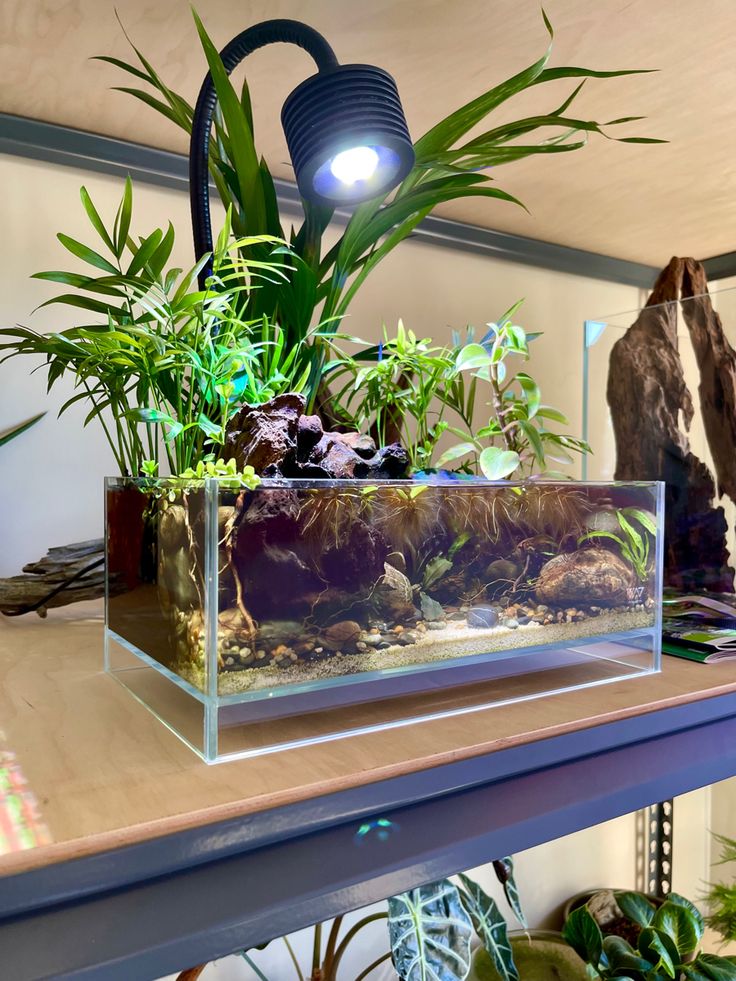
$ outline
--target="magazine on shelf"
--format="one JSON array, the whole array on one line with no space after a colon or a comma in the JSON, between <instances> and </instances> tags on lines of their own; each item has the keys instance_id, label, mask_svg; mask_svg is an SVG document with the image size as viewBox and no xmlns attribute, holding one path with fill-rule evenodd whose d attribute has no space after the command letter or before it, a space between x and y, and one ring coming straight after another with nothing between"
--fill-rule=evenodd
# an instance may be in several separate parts
<instances>
[{"instance_id":1,"label":"magazine on shelf","mask_svg":"<svg viewBox=\"0 0 736 981\"><path fill-rule=\"evenodd\" d=\"M664 652L704 663L711 663L736 657L736 596L729 594L718 594L704 593L688 595L665 595L663 609L662 646Z\"/></svg>"}]
</instances>

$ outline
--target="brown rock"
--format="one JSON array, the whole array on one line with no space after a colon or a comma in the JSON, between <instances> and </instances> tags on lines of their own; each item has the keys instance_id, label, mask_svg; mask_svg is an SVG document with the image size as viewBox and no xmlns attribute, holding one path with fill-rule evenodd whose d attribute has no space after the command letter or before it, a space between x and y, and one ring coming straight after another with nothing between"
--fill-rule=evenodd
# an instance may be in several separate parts
<instances>
[{"instance_id":1,"label":"brown rock","mask_svg":"<svg viewBox=\"0 0 736 981\"><path fill-rule=\"evenodd\" d=\"M334 624L326 628L321 635L320 639L323 645L331 650L335 651L339 650L343 651L355 649L357 643L360 639L362 631L361 627L356 621L345 620Z\"/></svg>"},{"instance_id":2,"label":"brown rock","mask_svg":"<svg viewBox=\"0 0 736 981\"><path fill-rule=\"evenodd\" d=\"M262 474L273 468L278 473L286 461L296 461L298 424L306 405L304 397L295 393L287 393L259 406L245 406L229 424L223 454L226 459L235 458L240 469L247 465L253 466L257 473Z\"/></svg>"},{"instance_id":3,"label":"brown rock","mask_svg":"<svg viewBox=\"0 0 736 981\"><path fill-rule=\"evenodd\" d=\"M538 601L559 606L574 603L592 603L604 606L616 606L627 602L630 588L636 584L636 577L631 568L617 555L608 549L590 548L567 554L559 555L547 562L541 570L535 592Z\"/></svg>"}]
</instances>

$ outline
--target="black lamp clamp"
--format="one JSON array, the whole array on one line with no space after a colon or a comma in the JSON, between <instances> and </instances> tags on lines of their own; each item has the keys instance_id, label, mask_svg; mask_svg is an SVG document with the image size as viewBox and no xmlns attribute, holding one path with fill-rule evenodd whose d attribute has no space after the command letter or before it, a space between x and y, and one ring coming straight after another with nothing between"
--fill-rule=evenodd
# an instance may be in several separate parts
<instances>
[{"instance_id":1,"label":"black lamp clamp","mask_svg":"<svg viewBox=\"0 0 736 981\"><path fill-rule=\"evenodd\" d=\"M304 199L332 207L355 204L386 192L400 183L413 167L414 152L395 81L386 71L369 65L340 65L330 45L316 30L298 21L277 18L250 27L231 40L219 53L228 75L250 53L270 43L282 42L295 44L310 53L319 71L300 84L284 102L281 118L300 193ZM212 235L209 208L208 164L210 133L217 97L210 72L201 87L194 112L190 146L190 196L196 260L212 250ZM209 262L200 273L201 286L212 272Z\"/></svg>"}]
</instances>

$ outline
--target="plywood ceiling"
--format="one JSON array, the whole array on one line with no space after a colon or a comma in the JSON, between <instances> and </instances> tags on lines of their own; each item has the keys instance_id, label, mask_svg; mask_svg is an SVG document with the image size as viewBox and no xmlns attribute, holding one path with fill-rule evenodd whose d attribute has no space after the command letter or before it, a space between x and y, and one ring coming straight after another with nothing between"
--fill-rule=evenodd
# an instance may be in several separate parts
<instances>
[{"instance_id":1,"label":"plywood ceiling","mask_svg":"<svg viewBox=\"0 0 736 981\"><path fill-rule=\"evenodd\" d=\"M589 81L576 106L583 119L644 115L647 121L630 125L629 133L669 139L668 146L625 145L594 138L583 151L547 159L539 157L498 169L498 184L524 200L532 214L503 203L466 201L445 205L438 213L457 220L651 264L662 264L673 254L703 257L736 249L736 64L733 53L736 18L736 0L545 0L557 34L552 65L576 64L602 69L651 67L659 73L610 81ZM115 5L129 34L173 88L193 100L205 70L187 0L31 0L0 0L0 110L185 152L186 138L152 111L109 87L127 83L114 68L88 59L97 53L129 58L130 51L115 17ZM547 43L537 0L199 0L198 10L219 47L247 25L272 16L303 19L326 34L342 61L375 63L395 74L415 139L446 113L538 58ZM312 69L308 57L297 49L275 46L253 55L246 64L256 108L256 141L277 176L292 177L278 116L284 97ZM569 89L568 82L533 89L503 110L504 116L552 110Z\"/></svg>"}]
</instances>

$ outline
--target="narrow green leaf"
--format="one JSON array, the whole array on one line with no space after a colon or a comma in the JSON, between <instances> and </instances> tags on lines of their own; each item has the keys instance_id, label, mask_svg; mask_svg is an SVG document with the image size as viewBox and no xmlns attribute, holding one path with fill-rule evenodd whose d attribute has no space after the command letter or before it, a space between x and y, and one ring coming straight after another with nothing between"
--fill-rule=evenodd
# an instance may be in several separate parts
<instances>
[{"instance_id":1,"label":"narrow green leaf","mask_svg":"<svg viewBox=\"0 0 736 981\"><path fill-rule=\"evenodd\" d=\"M63 233L58 233L57 238L68 251L89 264L115 275L119 274L119 270L106 259L88 247L78 241Z\"/></svg>"},{"instance_id":2,"label":"narrow green leaf","mask_svg":"<svg viewBox=\"0 0 736 981\"><path fill-rule=\"evenodd\" d=\"M6 444L29 429L45 416L46 412L41 412L18 425L0 432L0 446Z\"/></svg>"},{"instance_id":3,"label":"narrow green leaf","mask_svg":"<svg viewBox=\"0 0 736 981\"><path fill-rule=\"evenodd\" d=\"M91 223L100 236L102 240L111 252L115 253L115 248L111 238L85 187L83 185L80 189L80 195L83 205Z\"/></svg>"}]
</instances>

